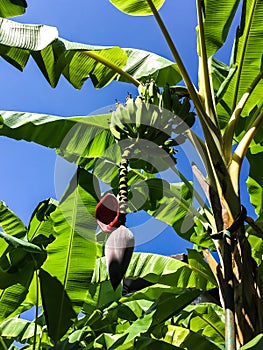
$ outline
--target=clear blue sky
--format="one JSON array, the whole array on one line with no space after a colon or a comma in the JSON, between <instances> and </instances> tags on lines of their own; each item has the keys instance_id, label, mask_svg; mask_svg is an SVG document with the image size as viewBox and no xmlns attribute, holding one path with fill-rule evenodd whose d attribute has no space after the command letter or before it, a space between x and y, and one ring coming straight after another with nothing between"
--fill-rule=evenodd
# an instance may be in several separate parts
<instances>
[{"instance_id":1,"label":"clear blue sky","mask_svg":"<svg viewBox=\"0 0 263 350\"><path fill-rule=\"evenodd\" d=\"M68 2L60 0L41 0L35 1L29 0L26 15L12 19L23 23L44 24L58 27L60 37L73 41L96 45L117 45L121 47L134 47L154 52L172 60L172 58L153 17L132 17L122 13L112 6L110 2L106 0ZM1 109L34 112L65 116L87 115L100 108L114 103L115 98L123 102L128 91L136 95L136 89L128 84L120 83L113 83L100 90L95 90L89 80L81 90L76 90L62 77L56 89L51 88L31 58L23 73L20 72L3 60L0 60L0 69L2 80L0 87L1 101ZM54 150L47 149L38 145L21 141L16 141L1 137L0 142L1 152L0 197L27 224L31 214L38 202L49 197L56 197L54 182L54 171L57 158ZM161 13L189 70L191 76L195 81L197 76L195 3L191 0L178 1L167 0L162 9ZM166 229L163 233L153 240L149 239L146 245L137 246L137 250L150 251L163 254L172 254L184 251L185 247L184 241L178 239L172 229ZM165 227L155 223L147 226L155 230L161 230ZM145 227L136 229L136 235L145 233ZM136 220L142 220L141 216L136 215ZM134 220L129 220L130 225L134 225Z\"/></svg>"}]
</instances>

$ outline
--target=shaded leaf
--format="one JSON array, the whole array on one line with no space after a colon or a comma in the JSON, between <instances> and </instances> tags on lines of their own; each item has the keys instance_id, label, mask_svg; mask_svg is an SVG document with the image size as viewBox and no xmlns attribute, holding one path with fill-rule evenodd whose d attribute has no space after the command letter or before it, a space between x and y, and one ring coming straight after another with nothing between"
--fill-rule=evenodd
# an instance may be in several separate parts
<instances>
[{"instance_id":1,"label":"shaded leaf","mask_svg":"<svg viewBox=\"0 0 263 350\"><path fill-rule=\"evenodd\" d=\"M242 350L247 350L249 349L254 350L258 350L262 349L263 341L263 334L260 334L246 344L239 349Z\"/></svg>"},{"instance_id":2,"label":"shaded leaf","mask_svg":"<svg viewBox=\"0 0 263 350\"><path fill-rule=\"evenodd\" d=\"M31 281L32 280L29 280L27 285L23 285L18 283L11 286L1 291L0 302L0 322L3 322L6 318L10 317L15 316L26 310L28 308L30 308L30 304L20 307L22 303L25 299L28 292L28 288Z\"/></svg>"},{"instance_id":3,"label":"shaded leaf","mask_svg":"<svg viewBox=\"0 0 263 350\"><path fill-rule=\"evenodd\" d=\"M52 241L53 237L53 223L49 215L57 208L58 202L52 199L48 199L43 201L38 204L31 217L28 229L28 234L27 236L29 241L35 242L39 245L43 245L45 246Z\"/></svg>"},{"instance_id":4,"label":"shaded leaf","mask_svg":"<svg viewBox=\"0 0 263 350\"><path fill-rule=\"evenodd\" d=\"M41 269L39 273L40 282L41 290L41 294L44 310L45 318L47 323L48 333L52 340L57 343L60 338L66 333L68 329L72 326L73 322L77 315L73 309L71 302L62 284L54 277L45 271ZM58 315L60 316L58 319Z\"/></svg>"},{"instance_id":5,"label":"shaded leaf","mask_svg":"<svg viewBox=\"0 0 263 350\"><path fill-rule=\"evenodd\" d=\"M181 350L184 348L180 348L163 341L146 337L140 336L135 343L133 350L147 350L149 349L154 350Z\"/></svg>"},{"instance_id":6,"label":"shaded leaf","mask_svg":"<svg viewBox=\"0 0 263 350\"><path fill-rule=\"evenodd\" d=\"M0 231L0 237L4 239L8 244L15 248L21 248L26 251L31 253L42 254L43 252L43 251L40 247L25 240L20 239Z\"/></svg>"}]
</instances>

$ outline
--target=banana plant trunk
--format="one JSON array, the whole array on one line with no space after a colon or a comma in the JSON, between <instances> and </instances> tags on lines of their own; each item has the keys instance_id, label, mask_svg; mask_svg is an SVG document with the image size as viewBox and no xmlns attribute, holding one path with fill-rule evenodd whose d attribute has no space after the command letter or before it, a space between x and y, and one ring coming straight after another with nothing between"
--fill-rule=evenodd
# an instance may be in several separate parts
<instances>
[{"instance_id":1,"label":"banana plant trunk","mask_svg":"<svg viewBox=\"0 0 263 350\"><path fill-rule=\"evenodd\" d=\"M226 328L225 336L226 350L233 350L238 349L243 345L252 339L258 334L263 332L263 323L262 282L258 274L257 266L251 254L251 247L246 236L244 218L233 231L223 230L223 234L220 238L219 246L219 250L222 260L222 266L218 266L217 272L217 276L219 283L219 287L225 310ZM229 223L224 219L229 216L223 216L223 227L229 227ZM220 218L220 213L216 213L215 217ZM232 226L234 228L235 222Z\"/></svg>"}]
</instances>

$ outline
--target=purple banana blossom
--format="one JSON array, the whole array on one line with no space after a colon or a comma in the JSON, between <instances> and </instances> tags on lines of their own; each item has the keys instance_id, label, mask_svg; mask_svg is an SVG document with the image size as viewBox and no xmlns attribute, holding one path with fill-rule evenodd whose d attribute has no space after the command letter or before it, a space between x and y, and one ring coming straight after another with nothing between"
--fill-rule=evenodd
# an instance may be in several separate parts
<instances>
[{"instance_id":1,"label":"purple banana blossom","mask_svg":"<svg viewBox=\"0 0 263 350\"><path fill-rule=\"evenodd\" d=\"M120 213L119 204L117 198L112 194L108 193L103 197L97 205L96 208L96 219L98 224L103 232L113 232L116 228L120 226L120 222L119 221L120 217Z\"/></svg>"},{"instance_id":2,"label":"purple banana blossom","mask_svg":"<svg viewBox=\"0 0 263 350\"><path fill-rule=\"evenodd\" d=\"M125 226L121 225L111 233L107 240L105 247L105 252L106 262L110 278L111 284L115 291L123 278L129 265L132 255L134 248L134 237L131 231Z\"/></svg>"}]
</instances>

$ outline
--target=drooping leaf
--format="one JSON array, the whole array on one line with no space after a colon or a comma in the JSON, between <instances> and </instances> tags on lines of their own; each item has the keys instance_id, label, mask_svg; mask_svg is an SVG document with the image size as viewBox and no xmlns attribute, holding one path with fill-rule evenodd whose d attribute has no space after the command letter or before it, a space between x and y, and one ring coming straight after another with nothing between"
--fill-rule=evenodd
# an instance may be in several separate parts
<instances>
[{"instance_id":1,"label":"drooping leaf","mask_svg":"<svg viewBox=\"0 0 263 350\"><path fill-rule=\"evenodd\" d=\"M96 88L100 88L110 83L113 79L127 81L127 77L121 76L120 69L139 80L154 77L158 85L162 85L166 83L175 84L181 80L177 65L172 62L153 53L135 49L103 46L97 46L71 42L58 37L57 28L44 25L30 25L17 23L3 18L0 27L0 56L20 70L24 69L31 55L43 74L51 86L55 88L62 74L75 88L80 89L89 77Z\"/></svg>"},{"instance_id":2,"label":"drooping leaf","mask_svg":"<svg viewBox=\"0 0 263 350\"><path fill-rule=\"evenodd\" d=\"M43 252L43 251L40 247L25 240L20 239L0 231L0 237L4 239L8 244L15 248L21 248L26 251L31 253L42 254Z\"/></svg>"},{"instance_id":3,"label":"drooping leaf","mask_svg":"<svg viewBox=\"0 0 263 350\"><path fill-rule=\"evenodd\" d=\"M55 148L59 154L68 160L81 165L84 167L94 158L101 157L110 146L115 143L114 139L109 130L109 115L92 116L82 117L65 118L47 115L17 112L7 112L1 111L2 120L3 124L0 130L0 134L9 137L19 140L23 139L30 142L32 141L47 147ZM52 139L49 135L53 135Z\"/></svg>"},{"instance_id":4,"label":"drooping leaf","mask_svg":"<svg viewBox=\"0 0 263 350\"><path fill-rule=\"evenodd\" d=\"M9 317L15 316L26 310L28 308L30 308L30 304L21 307L22 302L24 301L26 296L28 292L28 288L31 281L30 279L27 284L28 285L23 285L18 283L13 285L12 285L4 290L1 291L0 302L0 321L1 323L6 319Z\"/></svg>"},{"instance_id":5,"label":"drooping leaf","mask_svg":"<svg viewBox=\"0 0 263 350\"><path fill-rule=\"evenodd\" d=\"M27 7L27 2L24 0L1 0L0 3L0 17L6 18L11 17L18 16L24 14Z\"/></svg>"},{"instance_id":6,"label":"drooping leaf","mask_svg":"<svg viewBox=\"0 0 263 350\"><path fill-rule=\"evenodd\" d=\"M29 241L46 246L48 243L52 241L53 229L53 223L49 215L57 208L58 202L52 199L48 199L40 202L34 211L31 217L28 229L28 234L27 236Z\"/></svg>"},{"instance_id":7,"label":"drooping leaf","mask_svg":"<svg viewBox=\"0 0 263 350\"><path fill-rule=\"evenodd\" d=\"M0 217L1 219L0 224L3 229L7 234L21 238L25 236L27 231L27 230L24 224L12 210L2 201L0 201Z\"/></svg>"},{"instance_id":8,"label":"drooping leaf","mask_svg":"<svg viewBox=\"0 0 263 350\"><path fill-rule=\"evenodd\" d=\"M61 282L60 282L54 277L45 271L41 269L39 274L40 280L42 301L44 309L45 317L47 323L48 333L52 340L57 343L61 337L65 334L72 325L74 320L78 314L73 310L71 302Z\"/></svg>"},{"instance_id":9,"label":"drooping leaf","mask_svg":"<svg viewBox=\"0 0 263 350\"><path fill-rule=\"evenodd\" d=\"M192 269L197 271L204 276L215 285L217 285L217 282L207 262L204 261L203 254L195 250L191 249L187 249L188 253L188 262Z\"/></svg>"},{"instance_id":10,"label":"drooping leaf","mask_svg":"<svg viewBox=\"0 0 263 350\"><path fill-rule=\"evenodd\" d=\"M125 1L117 0L110 0L110 2L120 10L125 13L129 14L130 15L144 16L148 15L152 15L152 12L147 0L128 0L124 2ZM155 7L156 7L158 11L162 6L163 5L165 0L153 0L153 3Z\"/></svg>"},{"instance_id":11,"label":"drooping leaf","mask_svg":"<svg viewBox=\"0 0 263 350\"><path fill-rule=\"evenodd\" d=\"M189 265L173 258L154 254L138 253L134 252L130 264L124 278L134 279L141 278L153 283L158 283L170 286L176 286L179 288L195 288L201 290L208 290L215 287L214 280L210 278L210 276L197 268L193 268ZM97 263L92 280L92 283L100 283L109 279L106 266L105 258L97 259Z\"/></svg>"}]
</instances>

